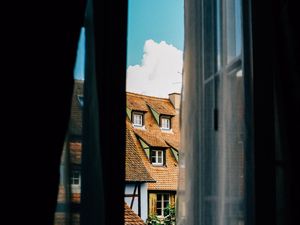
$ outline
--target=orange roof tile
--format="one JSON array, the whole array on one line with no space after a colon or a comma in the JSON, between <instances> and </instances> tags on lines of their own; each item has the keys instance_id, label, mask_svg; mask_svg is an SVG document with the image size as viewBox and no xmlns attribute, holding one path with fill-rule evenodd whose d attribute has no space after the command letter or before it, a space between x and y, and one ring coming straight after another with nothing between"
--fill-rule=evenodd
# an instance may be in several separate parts
<instances>
[{"instance_id":1,"label":"orange roof tile","mask_svg":"<svg viewBox=\"0 0 300 225\"><path fill-rule=\"evenodd\" d=\"M145 130L139 129L134 129L134 133L138 136L145 142L149 145L153 147L168 147L168 146L164 140L159 136L154 133Z\"/></svg>"},{"instance_id":2,"label":"orange roof tile","mask_svg":"<svg viewBox=\"0 0 300 225\"><path fill-rule=\"evenodd\" d=\"M124 215L125 225L145 225L144 221L136 214L135 213L125 202L124 207Z\"/></svg>"},{"instance_id":3,"label":"orange roof tile","mask_svg":"<svg viewBox=\"0 0 300 225\"><path fill-rule=\"evenodd\" d=\"M136 149L137 147L133 140L134 136L132 132L128 129L126 129L126 145L125 174L125 180L129 182L155 182L155 181L150 175L143 163L142 160L138 154Z\"/></svg>"},{"instance_id":4,"label":"orange roof tile","mask_svg":"<svg viewBox=\"0 0 300 225\"><path fill-rule=\"evenodd\" d=\"M65 203L66 201L66 194L64 186L60 184L59 187L57 201L59 203Z\"/></svg>"},{"instance_id":5,"label":"orange roof tile","mask_svg":"<svg viewBox=\"0 0 300 225\"><path fill-rule=\"evenodd\" d=\"M81 164L82 147L82 144L79 142L70 142L69 145L70 153L70 157L71 163L76 164Z\"/></svg>"},{"instance_id":6,"label":"orange roof tile","mask_svg":"<svg viewBox=\"0 0 300 225\"><path fill-rule=\"evenodd\" d=\"M74 88L73 92L72 101L71 112L69 130L71 135L82 135L82 110L78 100L78 95L83 95L83 84L84 82L80 80L75 80L74 84Z\"/></svg>"},{"instance_id":7,"label":"orange roof tile","mask_svg":"<svg viewBox=\"0 0 300 225\"><path fill-rule=\"evenodd\" d=\"M149 111L149 106L154 109L157 113L167 115L176 115L176 111L173 106L169 99L155 97L151 96L147 96L128 92L127 95L127 107L132 110L143 111Z\"/></svg>"}]
</instances>

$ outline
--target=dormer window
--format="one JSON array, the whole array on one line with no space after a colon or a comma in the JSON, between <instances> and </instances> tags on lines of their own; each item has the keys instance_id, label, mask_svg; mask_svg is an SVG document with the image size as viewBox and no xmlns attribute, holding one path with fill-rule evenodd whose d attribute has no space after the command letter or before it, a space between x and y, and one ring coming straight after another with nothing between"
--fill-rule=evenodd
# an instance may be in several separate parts
<instances>
[{"instance_id":1,"label":"dormer window","mask_svg":"<svg viewBox=\"0 0 300 225\"><path fill-rule=\"evenodd\" d=\"M143 113L139 112L132 112L132 122L134 126L141 127L143 126Z\"/></svg>"},{"instance_id":2,"label":"dormer window","mask_svg":"<svg viewBox=\"0 0 300 225\"><path fill-rule=\"evenodd\" d=\"M160 122L160 126L162 130L170 130L171 128L171 118L168 116L161 116Z\"/></svg>"},{"instance_id":3,"label":"dormer window","mask_svg":"<svg viewBox=\"0 0 300 225\"><path fill-rule=\"evenodd\" d=\"M74 170L73 172L72 170L71 181L71 188L73 193L80 193L81 183L81 178L80 171L78 170Z\"/></svg>"},{"instance_id":4,"label":"dormer window","mask_svg":"<svg viewBox=\"0 0 300 225\"><path fill-rule=\"evenodd\" d=\"M151 161L152 165L157 166L163 166L164 164L164 151L162 150L151 150Z\"/></svg>"}]
</instances>

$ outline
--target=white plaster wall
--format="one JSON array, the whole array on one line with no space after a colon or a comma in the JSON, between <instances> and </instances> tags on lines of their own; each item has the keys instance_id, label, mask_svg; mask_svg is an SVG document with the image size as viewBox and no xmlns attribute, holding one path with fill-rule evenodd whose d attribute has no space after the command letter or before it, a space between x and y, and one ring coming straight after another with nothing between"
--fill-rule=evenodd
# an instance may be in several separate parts
<instances>
[{"instance_id":1,"label":"white plaster wall","mask_svg":"<svg viewBox=\"0 0 300 225\"><path fill-rule=\"evenodd\" d=\"M145 222L148 216L148 209L147 190L147 185L146 183L142 183L141 186L141 217ZM134 190L135 184L126 184L125 189L125 194L133 194L134 192ZM138 213L138 197L135 197L133 206L133 210L137 215ZM129 197L125 198L125 201L128 205L130 208L132 197ZM137 188L136 193L138 193L138 189Z\"/></svg>"}]
</instances>

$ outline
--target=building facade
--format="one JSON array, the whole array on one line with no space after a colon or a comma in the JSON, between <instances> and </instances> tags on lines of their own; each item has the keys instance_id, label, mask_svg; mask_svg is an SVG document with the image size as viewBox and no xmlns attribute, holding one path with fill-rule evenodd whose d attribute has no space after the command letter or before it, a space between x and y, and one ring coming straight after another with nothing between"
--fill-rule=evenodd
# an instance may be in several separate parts
<instances>
[{"instance_id":1,"label":"building facade","mask_svg":"<svg viewBox=\"0 0 300 225\"><path fill-rule=\"evenodd\" d=\"M159 98L131 93L127 93L127 111L126 128L131 134L130 140L127 140L127 144L132 143L136 148L136 152L150 175L156 181L147 183L147 217L155 216L164 217L164 211L168 205L175 206L178 177L178 160L180 145L179 140L180 140L179 117L180 95L176 93L170 94L168 98Z\"/></svg>"}]
</instances>

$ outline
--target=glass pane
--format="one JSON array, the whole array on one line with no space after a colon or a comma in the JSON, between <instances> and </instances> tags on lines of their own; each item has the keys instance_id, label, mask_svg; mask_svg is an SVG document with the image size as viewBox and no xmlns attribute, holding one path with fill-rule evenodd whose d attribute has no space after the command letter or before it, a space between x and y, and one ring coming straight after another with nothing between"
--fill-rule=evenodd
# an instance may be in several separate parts
<instances>
[{"instance_id":1,"label":"glass pane","mask_svg":"<svg viewBox=\"0 0 300 225\"><path fill-rule=\"evenodd\" d=\"M229 63L237 56L241 53L241 34L242 36L241 29L241 0L227 0L226 3L226 30L227 58L227 63Z\"/></svg>"},{"instance_id":2,"label":"glass pane","mask_svg":"<svg viewBox=\"0 0 300 225\"><path fill-rule=\"evenodd\" d=\"M162 163L162 157L160 157L162 156L158 157L157 163Z\"/></svg>"},{"instance_id":3,"label":"glass pane","mask_svg":"<svg viewBox=\"0 0 300 225\"><path fill-rule=\"evenodd\" d=\"M204 35L203 35L205 45L203 45L204 51L208 53L203 59L204 61L204 65L203 63L205 74L205 79L211 77L216 71L216 62L215 45L215 33L212 31L215 31L214 26L214 17L213 19L214 11L214 1L203 1L203 5L204 9L203 11L204 15Z\"/></svg>"},{"instance_id":4,"label":"glass pane","mask_svg":"<svg viewBox=\"0 0 300 225\"><path fill-rule=\"evenodd\" d=\"M157 215L162 215L162 210L158 208L157 209Z\"/></svg>"},{"instance_id":5,"label":"glass pane","mask_svg":"<svg viewBox=\"0 0 300 225\"><path fill-rule=\"evenodd\" d=\"M245 131L244 122L244 81L242 71L237 71L230 74L228 74L222 77L222 86L219 87L219 95L223 95L218 105L220 110L219 119L221 125L220 131L217 135L217 144L219 151L218 155L219 175L219 179L217 179L218 195L218 211L219 217L225 225L236 224L244 220L244 182L244 139Z\"/></svg>"},{"instance_id":6,"label":"glass pane","mask_svg":"<svg viewBox=\"0 0 300 225\"><path fill-rule=\"evenodd\" d=\"M154 163L156 162L156 157L154 156L151 157L151 162Z\"/></svg>"},{"instance_id":7,"label":"glass pane","mask_svg":"<svg viewBox=\"0 0 300 225\"><path fill-rule=\"evenodd\" d=\"M222 28L221 24L221 19L222 13L221 15L221 10L220 1L222 0L216 0L216 35L217 49L216 53L217 57L217 70L219 71L221 67L221 40L222 42L221 34Z\"/></svg>"},{"instance_id":8,"label":"glass pane","mask_svg":"<svg viewBox=\"0 0 300 225\"><path fill-rule=\"evenodd\" d=\"M162 200L162 195L161 194L157 194L157 202Z\"/></svg>"}]
</instances>

